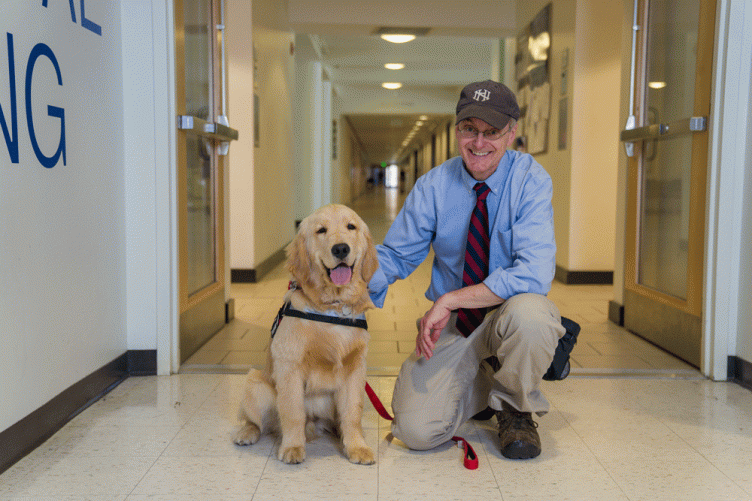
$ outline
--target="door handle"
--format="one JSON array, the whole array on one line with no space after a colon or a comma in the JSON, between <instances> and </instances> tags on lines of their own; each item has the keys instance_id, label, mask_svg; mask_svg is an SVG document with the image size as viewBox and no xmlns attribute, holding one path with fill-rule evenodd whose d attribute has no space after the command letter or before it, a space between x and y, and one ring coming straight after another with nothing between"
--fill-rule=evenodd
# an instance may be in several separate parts
<instances>
[{"instance_id":1,"label":"door handle","mask_svg":"<svg viewBox=\"0 0 752 501\"><path fill-rule=\"evenodd\" d=\"M625 126L626 130L634 129L636 124L635 107L635 88L636 68L637 32L641 28L638 24L638 1L634 0L632 33L631 54L630 87L629 115ZM625 152L628 157L634 157L634 144L631 142L625 142Z\"/></svg>"},{"instance_id":2,"label":"door handle","mask_svg":"<svg viewBox=\"0 0 752 501\"><path fill-rule=\"evenodd\" d=\"M208 139L214 139L223 142L227 142L237 140L239 136L238 131L224 124L209 122L193 116L187 115L180 115L178 118L178 129L193 133Z\"/></svg>"},{"instance_id":3,"label":"door handle","mask_svg":"<svg viewBox=\"0 0 752 501\"><path fill-rule=\"evenodd\" d=\"M621 131L620 138L621 141L630 142L645 140L657 139L694 132L701 132L706 130L707 126L707 117L692 117L666 124L655 124Z\"/></svg>"}]
</instances>

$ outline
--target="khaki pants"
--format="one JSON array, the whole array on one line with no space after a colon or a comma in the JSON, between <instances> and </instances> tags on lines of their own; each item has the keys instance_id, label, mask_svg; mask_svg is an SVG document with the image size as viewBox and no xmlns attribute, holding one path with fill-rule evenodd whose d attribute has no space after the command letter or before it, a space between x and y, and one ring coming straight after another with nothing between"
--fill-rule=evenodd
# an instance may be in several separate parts
<instances>
[{"instance_id":1,"label":"khaki pants","mask_svg":"<svg viewBox=\"0 0 752 501\"><path fill-rule=\"evenodd\" d=\"M456 313L452 313L450 321L442 332L430 360L412 355L403 364L396 382L392 403L393 414L392 433L412 449L423 450L433 448L449 440L464 422L488 406L501 411L503 400L521 412L534 412L541 416L549 410L549 403L539 390L541 380L551 364L559 338L565 334L557 307L546 296L525 293L512 297L486 316L483 323L466 339L455 329ZM496 373L484 359L496 355L502 365Z\"/></svg>"}]
</instances>

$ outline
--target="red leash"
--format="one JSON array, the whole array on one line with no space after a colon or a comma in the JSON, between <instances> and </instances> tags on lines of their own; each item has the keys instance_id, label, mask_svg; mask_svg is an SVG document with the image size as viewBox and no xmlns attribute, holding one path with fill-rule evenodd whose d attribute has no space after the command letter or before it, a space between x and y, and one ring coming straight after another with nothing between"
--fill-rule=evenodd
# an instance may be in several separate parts
<instances>
[{"instance_id":1,"label":"red leash","mask_svg":"<svg viewBox=\"0 0 752 501\"><path fill-rule=\"evenodd\" d=\"M468 469L473 470L478 468L478 458L473 448L463 437L453 436L452 440L463 446L464 450L464 466ZM366 381L365 390L372 404L382 418L383 418L392 422L393 418L386 409L374 391Z\"/></svg>"}]
</instances>

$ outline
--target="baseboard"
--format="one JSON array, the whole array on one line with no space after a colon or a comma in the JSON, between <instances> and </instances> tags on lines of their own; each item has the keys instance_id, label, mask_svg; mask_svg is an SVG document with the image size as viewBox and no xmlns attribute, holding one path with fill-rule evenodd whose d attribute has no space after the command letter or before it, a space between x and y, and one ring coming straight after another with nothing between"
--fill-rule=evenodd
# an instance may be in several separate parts
<instances>
[{"instance_id":1,"label":"baseboard","mask_svg":"<svg viewBox=\"0 0 752 501\"><path fill-rule=\"evenodd\" d=\"M231 269L231 283L255 283L262 277L281 263L286 258L285 248L282 248L260 263L253 269Z\"/></svg>"},{"instance_id":2,"label":"baseboard","mask_svg":"<svg viewBox=\"0 0 752 501\"><path fill-rule=\"evenodd\" d=\"M0 474L5 471L48 439L76 416L109 392L130 376L156 374L156 350L133 350L127 352L71 386L35 411L0 433Z\"/></svg>"},{"instance_id":3,"label":"baseboard","mask_svg":"<svg viewBox=\"0 0 752 501\"><path fill-rule=\"evenodd\" d=\"M145 376L156 375L157 371L157 350L130 350L126 353L127 359L127 370L129 376Z\"/></svg>"},{"instance_id":4,"label":"baseboard","mask_svg":"<svg viewBox=\"0 0 752 501\"><path fill-rule=\"evenodd\" d=\"M608 316L609 320L619 326L624 326L624 307L623 305L612 300L609 301Z\"/></svg>"},{"instance_id":5,"label":"baseboard","mask_svg":"<svg viewBox=\"0 0 752 501\"><path fill-rule=\"evenodd\" d=\"M230 298L225 305L225 323L230 323L235 317L235 302L234 298Z\"/></svg>"},{"instance_id":6,"label":"baseboard","mask_svg":"<svg viewBox=\"0 0 752 501\"><path fill-rule=\"evenodd\" d=\"M231 283L254 283L257 281L255 269L231 269Z\"/></svg>"},{"instance_id":7,"label":"baseboard","mask_svg":"<svg viewBox=\"0 0 752 501\"><path fill-rule=\"evenodd\" d=\"M568 285L608 285L613 284L613 271L570 271L556 265L555 278L558 281Z\"/></svg>"},{"instance_id":8,"label":"baseboard","mask_svg":"<svg viewBox=\"0 0 752 501\"><path fill-rule=\"evenodd\" d=\"M728 356L728 379L746 388L752 390L752 363L749 362L736 356Z\"/></svg>"}]
</instances>

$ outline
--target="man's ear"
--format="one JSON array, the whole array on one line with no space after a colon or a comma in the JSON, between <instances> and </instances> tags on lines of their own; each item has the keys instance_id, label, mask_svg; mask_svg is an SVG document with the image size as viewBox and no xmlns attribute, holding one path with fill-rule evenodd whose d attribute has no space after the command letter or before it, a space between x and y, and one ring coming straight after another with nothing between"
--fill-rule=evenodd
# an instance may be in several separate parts
<instances>
[{"instance_id":1,"label":"man's ear","mask_svg":"<svg viewBox=\"0 0 752 501\"><path fill-rule=\"evenodd\" d=\"M511 132L509 135L508 141L506 147L507 149L511 147L513 144L516 137L517 129L519 124L517 121L513 127L512 126Z\"/></svg>"}]
</instances>

